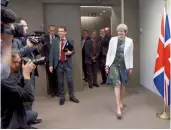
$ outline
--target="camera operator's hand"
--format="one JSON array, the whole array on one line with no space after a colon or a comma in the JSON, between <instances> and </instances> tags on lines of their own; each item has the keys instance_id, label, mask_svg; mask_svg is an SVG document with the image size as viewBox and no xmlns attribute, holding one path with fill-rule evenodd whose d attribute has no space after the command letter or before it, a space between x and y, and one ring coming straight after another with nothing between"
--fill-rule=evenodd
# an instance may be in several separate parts
<instances>
[{"instance_id":1,"label":"camera operator's hand","mask_svg":"<svg viewBox=\"0 0 171 130\"><path fill-rule=\"evenodd\" d=\"M24 65L24 63L22 63L22 66L24 79L30 79L30 74L36 67L32 62L28 62L28 63Z\"/></svg>"},{"instance_id":2,"label":"camera operator's hand","mask_svg":"<svg viewBox=\"0 0 171 130\"><path fill-rule=\"evenodd\" d=\"M33 47L34 44L32 43L27 39L27 44L29 47Z\"/></svg>"},{"instance_id":3,"label":"camera operator's hand","mask_svg":"<svg viewBox=\"0 0 171 130\"><path fill-rule=\"evenodd\" d=\"M49 70L52 74L53 70L53 67L51 66L50 65Z\"/></svg>"}]
</instances>

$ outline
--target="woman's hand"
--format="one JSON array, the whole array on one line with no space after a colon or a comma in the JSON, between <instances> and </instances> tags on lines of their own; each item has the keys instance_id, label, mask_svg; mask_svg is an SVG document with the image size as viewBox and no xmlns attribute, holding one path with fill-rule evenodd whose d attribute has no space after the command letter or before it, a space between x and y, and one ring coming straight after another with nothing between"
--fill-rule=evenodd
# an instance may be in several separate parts
<instances>
[{"instance_id":1,"label":"woman's hand","mask_svg":"<svg viewBox=\"0 0 171 130\"><path fill-rule=\"evenodd\" d=\"M131 75L132 74L132 70L131 67L128 71L128 74Z\"/></svg>"},{"instance_id":2,"label":"woman's hand","mask_svg":"<svg viewBox=\"0 0 171 130\"><path fill-rule=\"evenodd\" d=\"M106 66L105 69L106 75L110 74L109 73L109 66Z\"/></svg>"}]
</instances>

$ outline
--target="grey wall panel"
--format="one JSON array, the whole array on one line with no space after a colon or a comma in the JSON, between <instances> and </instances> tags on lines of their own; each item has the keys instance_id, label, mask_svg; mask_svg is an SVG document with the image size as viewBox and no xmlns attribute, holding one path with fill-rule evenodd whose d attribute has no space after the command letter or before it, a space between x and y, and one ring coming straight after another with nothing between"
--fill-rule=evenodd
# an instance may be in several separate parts
<instances>
[{"instance_id":1,"label":"grey wall panel","mask_svg":"<svg viewBox=\"0 0 171 130\"><path fill-rule=\"evenodd\" d=\"M111 24L109 23L111 23L110 18L111 17L81 17L81 27L82 31L85 29L89 31L89 35L91 36L92 30L96 30L99 36L99 32L101 28L110 27Z\"/></svg>"},{"instance_id":2,"label":"grey wall panel","mask_svg":"<svg viewBox=\"0 0 171 130\"><path fill-rule=\"evenodd\" d=\"M68 31L68 37L72 38L74 40L75 44L75 50L76 52L72 59L73 67L73 78L74 84L76 91L79 91L83 89L82 70L82 66L81 47L81 42L80 44L81 36L81 31L80 12L80 6L74 5L69 5L51 4L43 4L44 10L44 23L46 31L49 24L53 24L57 27L62 26L60 25L66 26L66 27Z\"/></svg>"},{"instance_id":3,"label":"grey wall panel","mask_svg":"<svg viewBox=\"0 0 171 130\"><path fill-rule=\"evenodd\" d=\"M127 24L128 28L128 37L132 38L134 43L134 64L133 73L130 78L131 79L129 83L128 87L136 87L140 85L140 51L139 34L140 36L139 29L139 1L135 0L128 0L130 1L125 0L124 6L125 6L124 12L125 14L125 24Z\"/></svg>"}]
</instances>

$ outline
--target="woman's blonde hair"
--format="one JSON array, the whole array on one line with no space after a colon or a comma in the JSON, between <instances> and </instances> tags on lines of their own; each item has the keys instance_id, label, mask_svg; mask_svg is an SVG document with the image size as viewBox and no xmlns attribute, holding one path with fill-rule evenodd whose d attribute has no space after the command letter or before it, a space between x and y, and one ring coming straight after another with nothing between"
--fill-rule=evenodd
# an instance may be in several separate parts
<instances>
[{"instance_id":1,"label":"woman's blonde hair","mask_svg":"<svg viewBox=\"0 0 171 130\"><path fill-rule=\"evenodd\" d=\"M116 29L116 31L123 30L127 33L128 32L128 28L126 24L119 24Z\"/></svg>"},{"instance_id":2,"label":"woman's blonde hair","mask_svg":"<svg viewBox=\"0 0 171 130\"><path fill-rule=\"evenodd\" d=\"M97 32L98 31L94 30L93 29L92 34L91 36L95 35L95 38L97 36Z\"/></svg>"}]
</instances>

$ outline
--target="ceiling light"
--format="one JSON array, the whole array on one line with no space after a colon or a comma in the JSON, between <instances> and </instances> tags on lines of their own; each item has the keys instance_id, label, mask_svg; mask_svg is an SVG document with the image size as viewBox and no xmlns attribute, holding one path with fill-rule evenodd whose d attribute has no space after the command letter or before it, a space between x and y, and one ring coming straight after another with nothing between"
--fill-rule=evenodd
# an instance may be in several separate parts
<instances>
[{"instance_id":1,"label":"ceiling light","mask_svg":"<svg viewBox=\"0 0 171 130\"><path fill-rule=\"evenodd\" d=\"M105 12L107 11L102 11Z\"/></svg>"}]
</instances>

